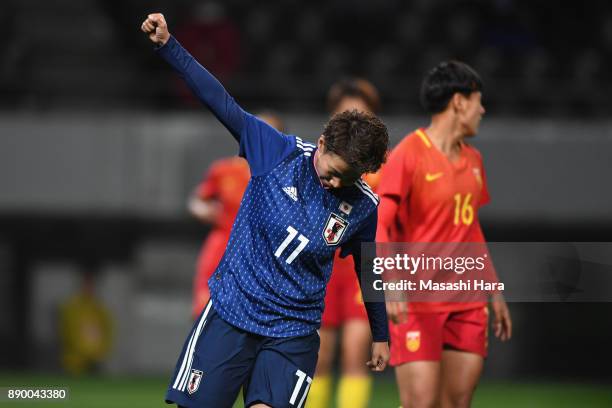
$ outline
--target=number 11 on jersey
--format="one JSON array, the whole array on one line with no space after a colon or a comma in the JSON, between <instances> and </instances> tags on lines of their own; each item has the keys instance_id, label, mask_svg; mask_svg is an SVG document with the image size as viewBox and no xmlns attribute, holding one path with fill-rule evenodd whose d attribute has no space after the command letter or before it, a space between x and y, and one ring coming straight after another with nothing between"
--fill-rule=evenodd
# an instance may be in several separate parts
<instances>
[{"instance_id":1,"label":"number 11 on jersey","mask_svg":"<svg viewBox=\"0 0 612 408\"><path fill-rule=\"evenodd\" d=\"M294 228L292 226L288 226L287 229L288 235L275 252L275 257L279 258L284 251L287 247L296 237L300 243L296 248L290 255L286 260L286 264L291 264L293 261L306 246L310 240L301 234L298 237L298 231Z\"/></svg>"},{"instance_id":2,"label":"number 11 on jersey","mask_svg":"<svg viewBox=\"0 0 612 408\"><path fill-rule=\"evenodd\" d=\"M293 407L295 404L298 396L304 382L306 380L307 384L297 407L297 408L301 408L305 400L312 382L312 378L310 377L304 372L298 369L295 374L299 378L295 386L289 402Z\"/></svg>"}]
</instances>

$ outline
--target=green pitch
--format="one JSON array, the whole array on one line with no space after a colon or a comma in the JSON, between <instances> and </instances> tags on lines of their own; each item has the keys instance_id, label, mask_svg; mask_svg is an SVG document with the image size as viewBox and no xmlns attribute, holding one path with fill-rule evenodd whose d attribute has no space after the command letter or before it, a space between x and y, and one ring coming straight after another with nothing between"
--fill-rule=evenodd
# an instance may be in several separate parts
<instances>
[{"instance_id":1,"label":"green pitch","mask_svg":"<svg viewBox=\"0 0 612 408\"><path fill-rule=\"evenodd\" d=\"M27 408L31 407L40 408L62 407L79 408L85 407L92 408L112 407L143 408L168 407L163 401L167 378L125 377L84 377L78 378L65 376L3 373L0 376L0 387L18 386L41 387L68 387L70 396L67 401L59 403L46 401L36 402L25 401L19 402L8 402L4 396L0 400L0 408L9 407ZM519 407L524 408L565 408L586 407L607 408L612 407L612 388L604 386L566 383L485 383L478 388L473 407L478 408L492 407L501 408ZM371 408L397 408L399 405L394 382L387 378L376 379ZM242 407L242 404L236 404L235 408Z\"/></svg>"}]
</instances>

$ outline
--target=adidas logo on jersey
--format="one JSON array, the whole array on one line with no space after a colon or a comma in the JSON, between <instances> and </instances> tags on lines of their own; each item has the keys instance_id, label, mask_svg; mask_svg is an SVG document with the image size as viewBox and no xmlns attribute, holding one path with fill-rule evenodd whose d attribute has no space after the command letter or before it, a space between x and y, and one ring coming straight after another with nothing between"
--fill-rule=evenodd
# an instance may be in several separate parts
<instances>
[{"instance_id":1,"label":"adidas logo on jersey","mask_svg":"<svg viewBox=\"0 0 612 408\"><path fill-rule=\"evenodd\" d=\"M298 200L297 193L297 189L294 187L284 187L283 190L288 196L292 199L297 202Z\"/></svg>"}]
</instances>

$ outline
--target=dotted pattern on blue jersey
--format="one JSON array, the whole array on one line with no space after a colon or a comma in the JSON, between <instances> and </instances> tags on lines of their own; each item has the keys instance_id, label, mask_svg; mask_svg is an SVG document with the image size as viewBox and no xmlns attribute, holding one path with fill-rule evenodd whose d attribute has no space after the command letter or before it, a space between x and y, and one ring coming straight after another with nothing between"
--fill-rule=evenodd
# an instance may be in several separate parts
<instances>
[{"instance_id":1,"label":"dotted pattern on blue jersey","mask_svg":"<svg viewBox=\"0 0 612 408\"><path fill-rule=\"evenodd\" d=\"M313 164L316 147L293 136L283 135L287 154L278 164L268 171L253 175L245 193L224 255L215 273L209 281L211 296L219 315L229 323L247 331L270 337L286 337L307 335L319 328L324 304L325 288L331 274L334 252L341 245L345 253L359 247L361 240L374 240L370 230L366 239L360 235L375 216L378 199L364 182L359 181L353 186L336 190L325 190L321 185ZM245 153L241 139L241 152L253 167L253 162L265 160L265 156L254 159ZM329 245L324 238L325 229L329 238L342 236L337 243ZM266 139L268 146L280 138ZM255 155L265 155L261 149L255 149Z\"/></svg>"}]
</instances>

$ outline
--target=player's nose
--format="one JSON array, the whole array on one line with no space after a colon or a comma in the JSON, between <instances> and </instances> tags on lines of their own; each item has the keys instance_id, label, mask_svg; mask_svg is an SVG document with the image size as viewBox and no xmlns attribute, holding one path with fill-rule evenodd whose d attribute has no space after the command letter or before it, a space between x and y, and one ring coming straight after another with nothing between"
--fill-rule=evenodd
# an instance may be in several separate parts
<instances>
[{"instance_id":1,"label":"player's nose","mask_svg":"<svg viewBox=\"0 0 612 408\"><path fill-rule=\"evenodd\" d=\"M330 181L331 186L334 188L339 188L341 184L341 182L339 178L333 177Z\"/></svg>"}]
</instances>

